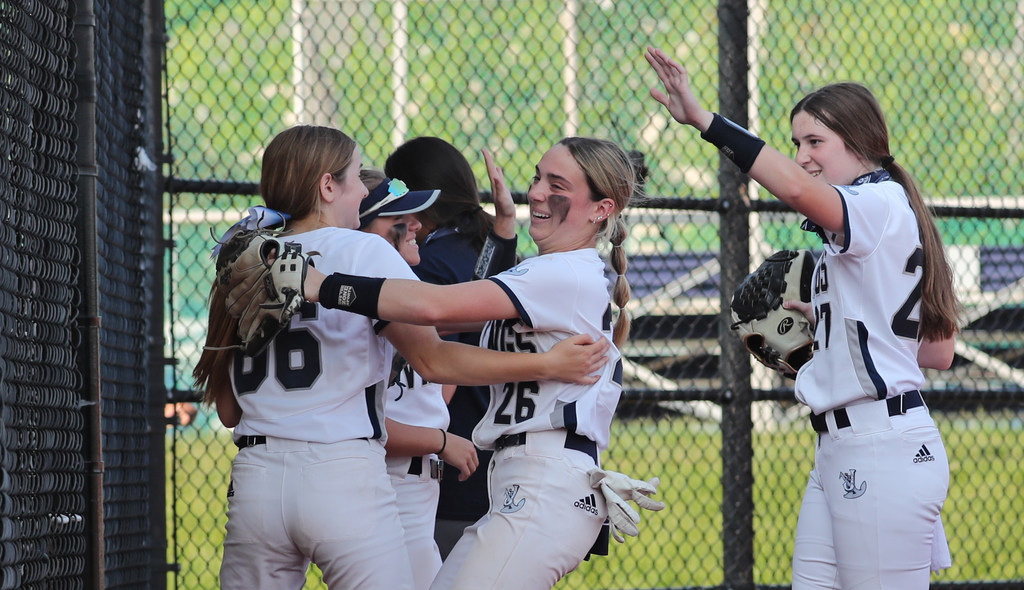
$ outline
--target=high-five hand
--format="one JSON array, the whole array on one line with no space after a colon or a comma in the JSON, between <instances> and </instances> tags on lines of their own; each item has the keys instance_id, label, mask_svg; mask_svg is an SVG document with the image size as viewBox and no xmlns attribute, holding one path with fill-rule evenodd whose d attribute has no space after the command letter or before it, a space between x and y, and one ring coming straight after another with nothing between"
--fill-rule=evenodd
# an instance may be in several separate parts
<instances>
[{"instance_id":1,"label":"high-five hand","mask_svg":"<svg viewBox=\"0 0 1024 590\"><path fill-rule=\"evenodd\" d=\"M708 128L714 115L701 107L690 86L688 75L684 67L670 58L660 49L649 47L645 53L645 58L658 75L665 89L664 91L652 87L650 91L651 96L665 107L677 122L694 126L702 132Z\"/></svg>"},{"instance_id":2,"label":"high-five hand","mask_svg":"<svg viewBox=\"0 0 1024 590\"><path fill-rule=\"evenodd\" d=\"M496 165L492 155L488 149L484 148L481 150L484 158L490 182L492 196L495 208L495 216L494 231L499 236L507 239L515 236L515 229L516 213L515 204L510 191L506 183L502 168Z\"/></svg>"}]
</instances>

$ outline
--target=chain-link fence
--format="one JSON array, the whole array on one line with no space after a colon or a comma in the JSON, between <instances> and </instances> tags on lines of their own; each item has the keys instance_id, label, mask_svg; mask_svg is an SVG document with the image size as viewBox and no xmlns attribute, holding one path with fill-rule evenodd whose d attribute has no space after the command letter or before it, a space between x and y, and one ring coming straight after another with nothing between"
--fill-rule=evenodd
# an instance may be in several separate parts
<instances>
[{"instance_id":1,"label":"chain-link fence","mask_svg":"<svg viewBox=\"0 0 1024 590\"><path fill-rule=\"evenodd\" d=\"M74 588L85 570L85 480L83 464L85 425L80 411L76 321L78 314L75 223L78 213L75 186L75 145L69 132L74 113L73 59L69 56L71 23L59 6L38 5L31 13L21 12L6 4L0 6L0 108L3 130L0 139L0 273L0 539L0 588ZM39 28L53 32L45 37L31 34Z\"/></svg>"},{"instance_id":2,"label":"chain-link fence","mask_svg":"<svg viewBox=\"0 0 1024 590\"><path fill-rule=\"evenodd\" d=\"M158 239L160 204L146 197L160 194L154 185L155 167L142 165L145 153L160 137L147 127L147 90L142 6L138 2L27 0L0 4L0 352L0 588L146 588L154 576L163 583L166 546L163 487L164 432L151 430L147 411L163 405L150 403L150 392L164 389L162 371L155 385L149 381L151 352L162 362L161 309L149 290L161 280L162 245Z\"/></svg>"},{"instance_id":3,"label":"chain-link fence","mask_svg":"<svg viewBox=\"0 0 1024 590\"><path fill-rule=\"evenodd\" d=\"M461 147L480 179L487 179L480 148L494 151L514 192L523 193L541 154L562 135L600 135L646 155L649 202L629 213L633 335L625 350L627 385L603 462L633 475L660 475L667 511L644 515L642 535L583 565L559 584L559 588L738 587L788 585L796 517L814 448L805 408L793 403L791 384L754 365L729 331L722 300L757 261L778 248L816 246L796 215L719 162L712 148L669 120L647 92L657 81L641 55L647 45L662 47L686 65L703 102L750 126L778 149L789 143L788 111L798 97L824 83L845 79L862 80L876 92L887 114L895 156L916 178L936 211L968 317L951 371L929 371L926 397L949 449L952 482L943 515L955 565L933 578L933 586L987 582L993 587L1013 587L1024 579L1024 552L1018 532L1024 522L1024 413L1024 254L1022 181L1024 2L775 1L555 0L349 0L236 2L166 1L166 142L174 163L167 169L167 222L174 245L168 267L167 351L176 361L166 384L175 402L190 399L190 374L203 343L213 240L255 202L261 150L273 135L296 122L336 125L359 141L367 165L381 167L390 150L409 137L432 134ZM169 583L181 589L215 588L224 532L227 482L234 447L213 413L203 408L195 420L168 433L170 560L180 567ZM535 253L524 234L522 255ZM308 587L320 585L314 570Z\"/></svg>"}]
</instances>

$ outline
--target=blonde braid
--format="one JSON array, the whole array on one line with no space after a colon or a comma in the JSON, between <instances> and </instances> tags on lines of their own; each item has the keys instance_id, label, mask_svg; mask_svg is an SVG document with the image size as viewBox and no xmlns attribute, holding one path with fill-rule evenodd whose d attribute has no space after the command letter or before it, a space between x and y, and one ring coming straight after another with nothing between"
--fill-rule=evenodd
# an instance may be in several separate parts
<instances>
[{"instance_id":1,"label":"blonde braid","mask_svg":"<svg viewBox=\"0 0 1024 590\"><path fill-rule=\"evenodd\" d=\"M617 276L613 288L613 301L619 309L613 331L613 340L616 346L621 348L628 338L631 325L631 319L625 307L631 297L631 288L626 276L627 264L627 256L622 246L627 234L627 227L621 213L617 213L609 221L612 226L609 240L612 246L610 257L611 265Z\"/></svg>"}]
</instances>

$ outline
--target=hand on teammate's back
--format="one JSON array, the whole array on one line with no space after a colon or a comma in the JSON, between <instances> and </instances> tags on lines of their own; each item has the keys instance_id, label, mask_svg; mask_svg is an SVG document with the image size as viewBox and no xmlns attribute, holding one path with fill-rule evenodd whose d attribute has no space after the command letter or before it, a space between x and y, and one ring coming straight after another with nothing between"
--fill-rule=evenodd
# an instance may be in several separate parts
<instances>
[{"instance_id":1,"label":"hand on teammate's back","mask_svg":"<svg viewBox=\"0 0 1024 590\"><path fill-rule=\"evenodd\" d=\"M596 342L588 335L579 334L561 341L544 354L549 360L550 369L548 373L550 379L563 382L589 385L597 382L600 376L596 374L608 360L607 354L610 344L607 339L601 338Z\"/></svg>"}]
</instances>

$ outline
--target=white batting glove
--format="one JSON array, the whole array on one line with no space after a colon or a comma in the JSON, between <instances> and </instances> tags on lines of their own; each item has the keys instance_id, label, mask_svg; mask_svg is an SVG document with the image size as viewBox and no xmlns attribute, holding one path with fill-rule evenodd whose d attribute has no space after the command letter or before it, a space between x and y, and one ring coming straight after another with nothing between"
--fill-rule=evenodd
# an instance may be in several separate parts
<instances>
[{"instance_id":1,"label":"white batting glove","mask_svg":"<svg viewBox=\"0 0 1024 590\"><path fill-rule=\"evenodd\" d=\"M595 468L588 471L591 487L600 491L606 499L611 527L611 532L616 541L624 543L624 537L618 534L619 530L629 536L637 536L639 532L638 525L641 519L640 514L628 504L627 500L633 500L639 507L654 511L662 510L666 504L651 498L660 482L659 478L655 477L648 481L636 480L617 472Z\"/></svg>"}]
</instances>

